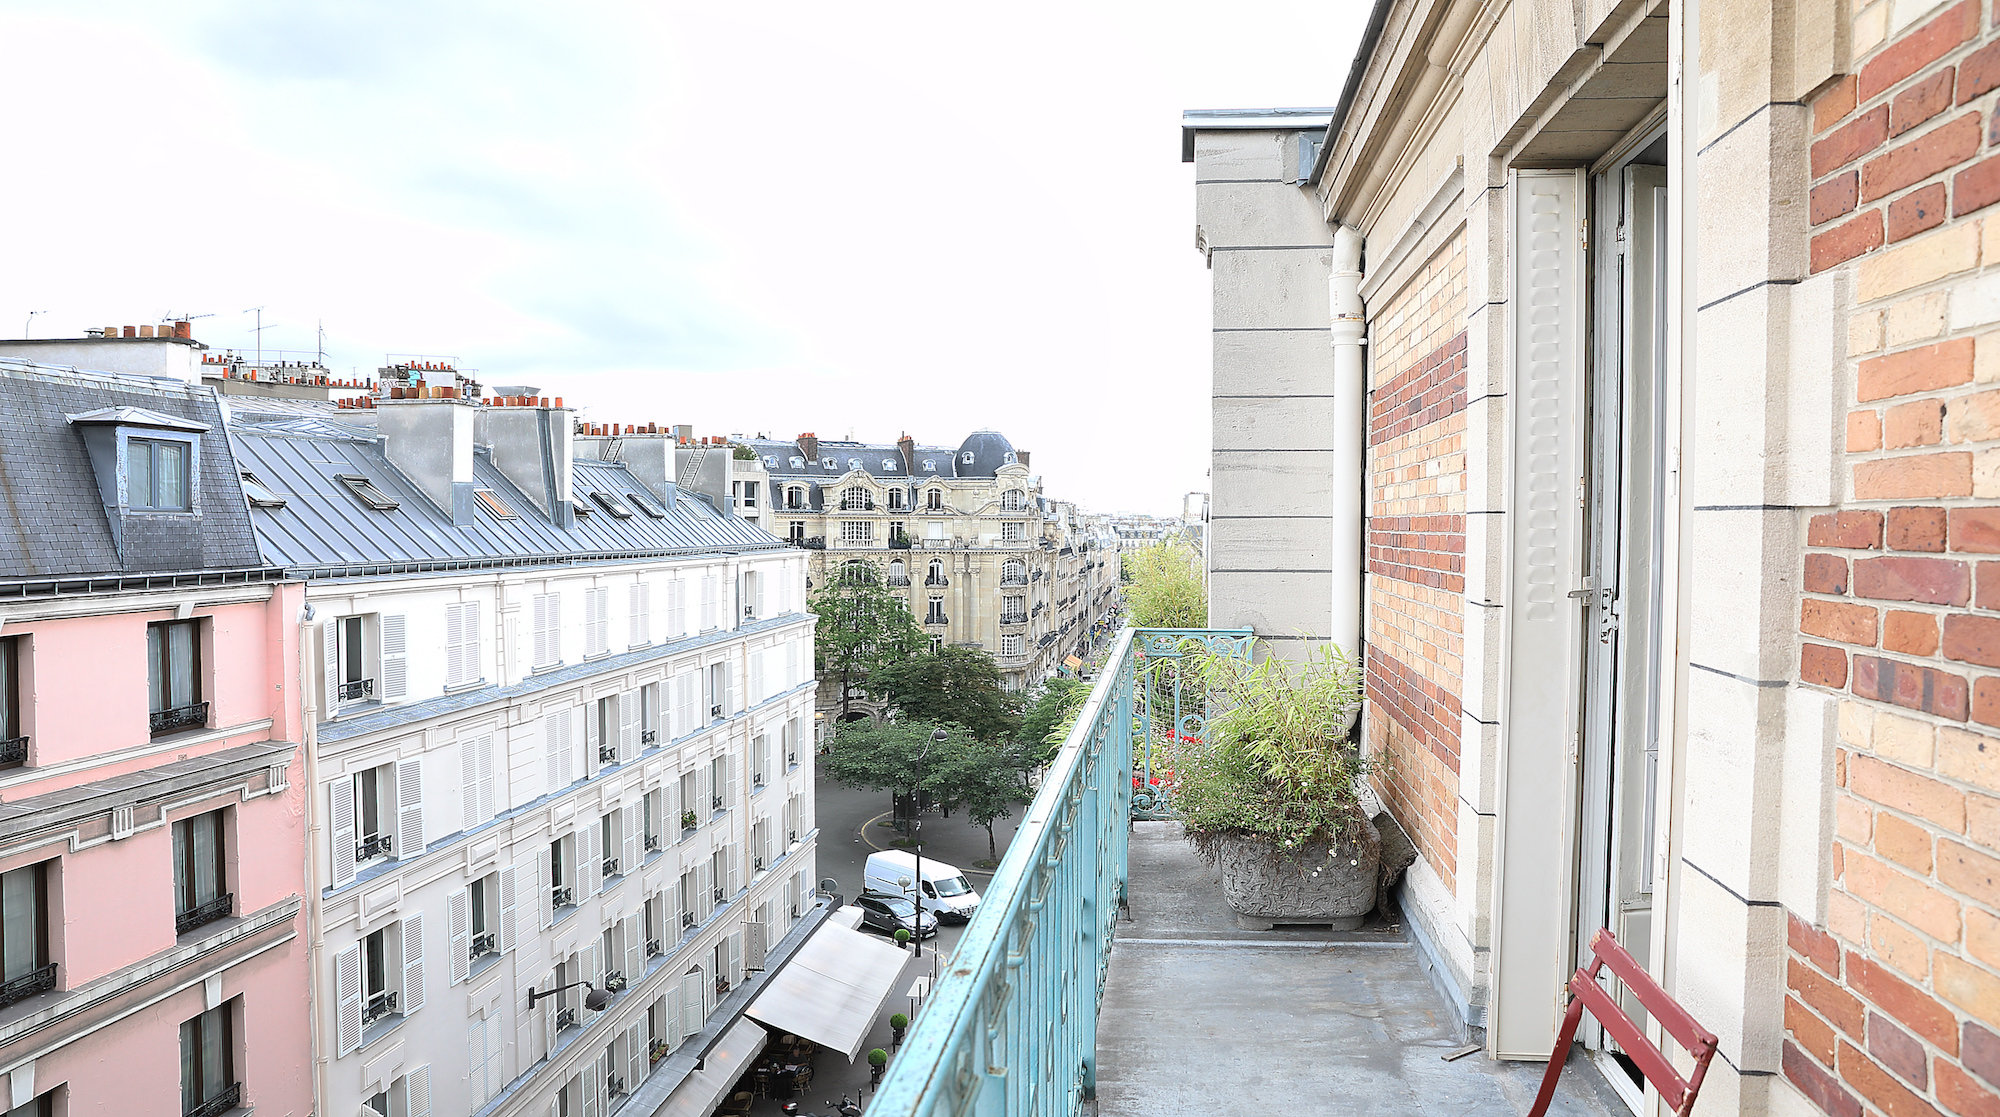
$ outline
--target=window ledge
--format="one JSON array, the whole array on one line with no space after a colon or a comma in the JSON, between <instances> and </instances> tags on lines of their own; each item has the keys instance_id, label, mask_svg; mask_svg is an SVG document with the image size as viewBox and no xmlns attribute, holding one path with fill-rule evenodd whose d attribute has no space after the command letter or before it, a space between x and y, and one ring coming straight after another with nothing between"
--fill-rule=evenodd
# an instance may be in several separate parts
<instances>
[{"instance_id":1,"label":"window ledge","mask_svg":"<svg viewBox=\"0 0 2000 1117\"><path fill-rule=\"evenodd\" d=\"M385 1017L371 1025L363 1032L360 1047L355 1050L357 1054L398 1029L407 1018L404 1014L396 1013Z\"/></svg>"},{"instance_id":2,"label":"window ledge","mask_svg":"<svg viewBox=\"0 0 2000 1117\"><path fill-rule=\"evenodd\" d=\"M464 693L481 689L489 685L488 681L482 677L477 680L456 685L448 685L444 687L442 693L447 694L455 694Z\"/></svg>"},{"instance_id":3,"label":"window ledge","mask_svg":"<svg viewBox=\"0 0 2000 1117\"><path fill-rule=\"evenodd\" d=\"M496 951L482 955L472 961L465 982L476 981L480 976L490 970L501 958L502 954Z\"/></svg>"},{"instance_id":4,"label":"window ledge","mask_svg":"<svg viewBox=\"0 0 2000 1117\"><path fill-rule=\"evenodd\" d=\"M530 666L530 676L545 674L560 670L566 665L562 660L551 663Z\"/></svg>"},{"instance_id":5,"label":"window ledge","mask_svg":"<svg viewBox=\"0 0 2000 1117\"><path fill-rule=\"evenodd\" d=\"M582 662L593 662L604 659L616 654L608 649L594 653L586 653L582 658Z\"/></svg>"},{"instance_id":6,"label":"window ledge","mask_svg":"<svg viewBox=\"0 0 2000 1117\"><path fill-rule=\"evenodd\" d=\"M572 904L555 910L552 915L552 926L559 923L572 916L581 909L579 905Z\"/></svg>"}]
</instances>

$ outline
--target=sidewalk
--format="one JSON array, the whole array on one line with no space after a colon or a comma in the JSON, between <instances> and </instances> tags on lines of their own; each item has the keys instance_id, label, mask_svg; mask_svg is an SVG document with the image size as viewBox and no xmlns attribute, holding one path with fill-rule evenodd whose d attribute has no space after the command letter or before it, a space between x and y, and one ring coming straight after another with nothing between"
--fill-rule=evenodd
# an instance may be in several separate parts
<instances>
[{"instance_id":1,"label":"sidewalk","mask_svg":"<svg viewBox=\"0 0 2000 1117\"><path fill-rule=\"evenodd\" d=\"M1221 900L1218 882L1185 843L1176 822L1135 823L1130 851L1130 920L1117 928L1097 1036L1099 1117L1249 1117L1525 1114L1544 1072L1543 1063L1496 1063L1479 1052L1447 1063L1439 1057L1478 1039L1464 1035L1420 967L1406 929L1379 920L1353 932L1239 930ZM1564 1075L1551 1114L1623 1117L1630 1112L1591 1066L1574 1060Z\"/></svg>"}]
</instances>

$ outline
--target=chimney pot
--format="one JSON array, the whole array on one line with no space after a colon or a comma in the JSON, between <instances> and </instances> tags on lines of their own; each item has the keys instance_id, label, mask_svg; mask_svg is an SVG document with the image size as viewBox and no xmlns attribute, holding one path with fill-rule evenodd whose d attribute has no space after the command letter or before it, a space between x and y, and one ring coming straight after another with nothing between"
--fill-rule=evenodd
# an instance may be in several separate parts
<instances>
[{"instance_id":1,"label":"chimney pot","mask_svg":"<svg viewBox=\"0 0 2000 1117\"><path fill-rule=\"evenodd\" d=\"M136 327L127 325L122 328L122 336L129 338L137 336L137 332Z\"/></svg>"},{"instance_id":2,"label":"chimney pot","mask_svg":"<svg viewBox=\"0 0 2000 1117\"><path fill-rule=\"evenodd\" d=\"M174 323L174 337L185 339L191 338L191 322L187 320L179 320Z\"/></svg>"},{"instance_id":3,"label":"chimney pot","mask_svg":"<svg viewBox=\"0 0 2000 1117\"><path fill-rule=\"evenodd\" d=\"M558 409L563 408L563 397L555 397L553 406ZM547 406L546 402L543 406Z\"/></svg>"}]
</instances>

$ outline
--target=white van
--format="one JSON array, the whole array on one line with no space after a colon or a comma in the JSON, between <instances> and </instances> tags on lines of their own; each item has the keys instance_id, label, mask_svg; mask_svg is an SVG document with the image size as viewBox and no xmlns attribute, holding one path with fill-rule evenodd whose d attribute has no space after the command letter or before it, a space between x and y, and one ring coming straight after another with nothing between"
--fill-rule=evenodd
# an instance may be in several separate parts
<instances>
[{"instance_id":1,"label":"white van","mask_svg":"<svg viewBox=\"0 0 2000 1117\"><path fill-rule=\"evenodd\" d=\"M925 856L921 863L921 906L944 920L962 922L969 920L981 901L959 868ZM917 858L911 852L892 850L870 854L865 867L865 890L919 898Z\"/></svg>"}]
</instances>

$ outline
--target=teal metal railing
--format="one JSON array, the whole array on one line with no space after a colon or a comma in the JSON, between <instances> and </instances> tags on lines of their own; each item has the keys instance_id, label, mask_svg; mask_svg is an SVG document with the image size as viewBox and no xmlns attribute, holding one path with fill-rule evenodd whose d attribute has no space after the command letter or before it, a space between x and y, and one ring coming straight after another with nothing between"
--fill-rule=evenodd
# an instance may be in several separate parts
<instances>
[{"instance_id":1,"label":"teal metal railing","mask_svg":"<svg viewBox=\"0 0 2000 1117\"><path fill-rule=\"evenodd\" d=\"M1247 654L1253 641L1248 631L1126 629L1116 639L1086 703L1031 802L971 921L867 1108L870 1117L1070 1117L1095 1090L1097 1012L1118 908L1126 896L1128 833L1136 788L1146 789L1147 814L1167 810L1152 762L1165 733L1195 741L1205 740L1205 708L1199 694L1189 694L1178 665L1190 638L1221 654Z\"/></svg>"}]
</instances>

